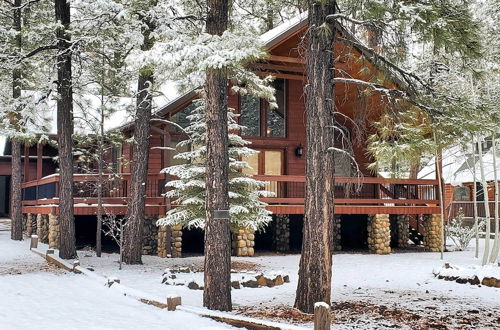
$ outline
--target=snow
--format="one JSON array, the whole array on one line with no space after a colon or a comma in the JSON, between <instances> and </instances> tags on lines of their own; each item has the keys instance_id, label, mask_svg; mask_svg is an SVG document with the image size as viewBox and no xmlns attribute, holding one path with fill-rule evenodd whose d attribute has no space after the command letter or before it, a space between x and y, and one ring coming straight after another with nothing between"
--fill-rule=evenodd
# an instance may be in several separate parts
<instances>
[{"instance_id":1,"label":"snow","mask_svg":"<svg viewBox=\"0 0 500 330\"><path fill-rule=\"evenodd\" d=\"M303 12L287 21L268 31L261 35L260 38L267 46L274 40L278 38L289 30L299 25L307 19L307 12Z\"/></svg>"},{"instance_id":2,"label":"snow","mask_svg":"<svg viewBox=\"0 0 500 330\"><path fill-rule=\"evenodd\" d=\"M500 307L500 291L495 288L460 284L437 279L433 274L433 270L441 268L446 263L468 267L480 265L480 261L474 258L474 247L464 251L450 252L444 253L444 260L440 260L439 253L432 253L400 251L389 255L379 255L341 252L333 256L332 302L359 301L376 304L392 305L418 312L428 313L427 307L437 308L432 312L441 315L463 311L463 305L480 310ZM184 304L195 307L202 307L202 290L191 290L184 286L166 285L161 283L165 268L187 267L203 269L203 257L189 257L178 259L163 259L153 256L143 256L143 265L125 265L123 271L118 271L117 255L104 254L102 258L97 258L90 252L80 252L81 265L92 266L99 274L118 276L123 284L151 294L165 296L172 293L181 296ZM255 288L243 288L231 291L234 309L245 308L272 308L276 306L293 306L298 278L298 267L300 255L266 255L254 257L233 258L232 261L255 264L259 272L290 275L290 282L280 286ZM177 277L187 283L192 279L199 285L203 285L203 272L185 274L176 272ZM240 272L232 277L246 275ZM440 301L447 302L440 305Z\"/></svg>"},{"instance_id":3,"label":"snow","mask_svg":"<svg viewBox=\"0 0 500 330\"><path fill-rule=\"evenodd\" d=\"M72 329L79 330L96 329L100 330L117 329L131 330L142 329L180 329L179 325L189 325L197 329L214 329L231 328L226 325L182 311L171 312L141 303L136 300L126 297L118 290L110 289L93 279L83 275L78 275L62 271L50 266L40 257L29 251L29 241L17 242L9 240L9 232L0 230L0 326L1 330L48 329Z\"/></svg>"},{"instance_id":4,"label":"snow","mask_svg":"<svg viewBox=\"0 0 500 330\"><path fill-rule=\"evenodd\" d=\"M473 182L473 168L474 168L471 148L464 150L460 146L456 146L443 151L443 177L445 182L456 186L468 183ZM485 177L486 181L493 181L495 173L493 163L493 148L491 148L484 152L483 158L485 169ZM426 166L419 172L418 177L420 179L435 179L435 158L432 158ZM480 178L480 167L479 160L476 160L476 177L478 181ZM498 178L500 176L500 167L496 169ZM497 158L500 156L497 151Z\"/></svg>"}]
</instances>

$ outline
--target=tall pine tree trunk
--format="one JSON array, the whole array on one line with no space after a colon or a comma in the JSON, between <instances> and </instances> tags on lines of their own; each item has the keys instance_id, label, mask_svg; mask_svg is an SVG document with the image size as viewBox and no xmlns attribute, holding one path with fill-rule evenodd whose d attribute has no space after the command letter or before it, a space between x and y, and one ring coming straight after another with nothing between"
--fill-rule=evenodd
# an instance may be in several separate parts
<instances>
[{"instance_id":1,"label":"tall pine tree trunk","mask_svg":"<svg viewBox=\"0 0 500 330\"><path fill-rule=\"evenodd\" d=\"M123 261L128 264L138 264L142 263L143 232L145 212L146 191L149 151L150 122L152 111L152 97L151 90L153 82L153 72L151 68L147 67L143 67L139 72L136 114L134 129L133 149L131 179L131 189L127 220L124 231ZM141 50L149 50L153 45L154 41L150 34L154 28L149 22L145 22L145 26L143 32L144 40Z\"/></svg>"},{"instance_id":2,"label":"tall pine tree trunk","mask_svg":"<svg viewBox=\"0 0 500 330\"><path fill-rule=\"evenodd\" d=\"M12 150L11 173L11 202L10 206L11 220L11 240L23 240L22 229L22 191L21 184L22 180L21 151L21 142L19 138L15 136L11 139ZM20 54L22 45L21 32L21 0L15 0L14 3L15 8L13 19L13 27L17 34L15 40L15 50L17 54ZM22 86L21 85L21 70L17 64L13 71L12 76L13 98L16 99L20 98ZM14 127L17 128L19 119L19 113L15 112L10 114L9 118ZM29 161L29 159L25 159L25 161Z\"/></svg>"},{"instance_id":3,"label":"tall pine tree trunk","mask_svg":"<svg viewBox=\"0 0 500 330\"><path fill-rule=\"evenodd\" d=\"M61 258L68 259L76 257L74 216L73 209L74 205L73 200L73 162L72 147L73 119L73 101L72 78L72 61L71 38L67 30L70 24L70 6L68 0L55 0L55 13L56 19L61 25L56 32L58 52L57 55L57 73L58 77L57 86L58 93L57 108L57 124L59 155L60 178L59 183L59 211L60 233L60 248L59 255Z\"/></svg>"},{"instance_id":4,"label":"tall pine tree trunk","mask_svg":"<svg viewBox=\"0 0 500 330\"><path fill-rule=\"evenodd\" d=\"M306 101L307 123L306 182L305 208L303 234L303 243L299 269L299 278L296 295L295 307L304 312L313 313L315 302L324 302L330 304L332 268L332 245L334 206L334 174L333 151L328 149L333 147L334 119L334 107L333 60L334 26L325 24L326 16L335 13L335 1L312 1L309 5L308 19L309 27L307 38L306 68L307 72Z\"/></svg>"},{"instance_id":5,"label":"tall pine tree trunk","mask_svg":"<svg viewBox=\"0 0 500 330\"><path fill-rule=\"evenodd\" d=\"M228 168L229 164L228 147L227 100L227 86L228 82L225 70L217 69L212 69L207 71L205 90L206 96L207 151L206 186L206 215L205 238L204 290L203 305L210 309L227 311L232 310L230 278L230 258L231 248L229 219L214 219L214 210L229 210L228 185ZM227 29L228 19L228 0L207 0L209 9L206 24L206 29L209 34L220 35Z\"/></svg>"}]
</instances>

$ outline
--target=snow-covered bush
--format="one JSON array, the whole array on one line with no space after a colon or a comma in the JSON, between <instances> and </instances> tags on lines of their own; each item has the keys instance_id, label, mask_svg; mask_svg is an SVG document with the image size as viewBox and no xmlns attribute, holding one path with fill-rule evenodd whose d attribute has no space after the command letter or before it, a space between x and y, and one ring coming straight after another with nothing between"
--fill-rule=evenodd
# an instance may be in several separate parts
<instances>
[{"instance_id":1,"label":"snow-covered bush","mask_svg":"<svg viewBox=\"0 0 500 330\"><path fill-rule=\"evenodd\" d=\"M465 216L461 207L457 212L457 216L450 221L446 227L446 231L447 237L451 238L454 243L458 248L460 250L465 250L469 245L476 232L475 226L470 226L465 223ZM478 220L478 231L483 231L485 224L484 220Z\"/></svg>"}]
</instances>

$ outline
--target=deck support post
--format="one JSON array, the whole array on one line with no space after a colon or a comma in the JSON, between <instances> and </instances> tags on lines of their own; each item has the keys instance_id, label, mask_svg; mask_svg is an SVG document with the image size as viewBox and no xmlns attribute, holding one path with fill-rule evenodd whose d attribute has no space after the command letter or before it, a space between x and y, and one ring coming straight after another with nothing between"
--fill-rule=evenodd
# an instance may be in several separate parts
<instances>
[{"instance_id":1,"label":"deck support post","mask_svg":"<svg viewBox=\"0 0 500 330\"><path fill-rule=\"evenodd\" d=\"M37 214L36 216L37 226L36 224L37 230L37 235L39 238L39 242L46 244L48 244L49 228L49 219L47 215L45 214Z\"/></svg>"},{"instance_id":2,"label":"deck support post","mask_svg":"<svg viewBox=\"0 0 500 330\"><path fill-rule=\"evenodd\" d=\"M249 229L238 229L232 233L232 254L237 257L244 256L254 256L255 235L253 230Z\"/></svg>"},{"instance_id":3,"label":"deck support post","mask_svg":"<svg viewBox=\"0 0 500 330\"><path fill-rule=\"evenodd\" d=\"M182 257L182 226L178 225L172 227L171 234L171 248L172 252L171 253L171 257L175 258L179 258Z\"/></svg>"},{"instance_id":4,"label":"deck support post","mask_svg":"<svg viewBox=\"0 0 500 330\"><path fill-rule=\"evenodd\" d=\"M387 254L391 253L391 249L390 245L391 239L389 214L377 214L375 215L369 215L368 224L368 246L371 251L377 254Z\"/></svg>"},{"instance_id":5,"label":"deck support post","mask_svg":"<svg viewBox=\"0 0 500 330\"><path fill-rule=\"evenodd\" d=\"M342 250L341 241L341 216L340 214L336 214L334 218L333 229L332 237L333 241L333 246L332 244L333 251L340 251Z\"/></svg>"},{"instance_id":6,"label":"deck support post","mask_svg":"<svg viewBox=\"0 0 500 330\"><path fill-rule=\"evenodd\" d=\"M406 248L410 245L408 244L409 238L409 215L397 215L397 229L398 247L401 248Z\"/></svg>"},{"instance_id":7,"label":"deck support post","mask_svg":"<svg viewBox=\"0 0 500 330\"><path fill-rule=\"evenodd\" d=\"M289 215L285 214L277 214L275 218L275 238L276 250L277 252L286 253L290 251L290 220Z\"/></svg>"},{"instance_id":8,"label":"deck support post","mask_svg":"<svg viewBox=\"0 0 500 330\"><path fill-rule=\"evenodd\" d=\"M49 248L59 249L60 245L60 226L58 216L53 214L49 214L48 217L48 236Z\"/></svg>"},{"instance_id":9,"label":"deck support post","mask_svg":"<svg viewBox=\"0 0 500 330\"><path fill-rule=\"evenodd\" d=\"M441 235L442 227L441 214L434 214L430 215L423 215L424 221L424 227L425 231L424 238L424 247L426 251L431 252L440 252L443 244Z\"/></svg>"}]
</instances>

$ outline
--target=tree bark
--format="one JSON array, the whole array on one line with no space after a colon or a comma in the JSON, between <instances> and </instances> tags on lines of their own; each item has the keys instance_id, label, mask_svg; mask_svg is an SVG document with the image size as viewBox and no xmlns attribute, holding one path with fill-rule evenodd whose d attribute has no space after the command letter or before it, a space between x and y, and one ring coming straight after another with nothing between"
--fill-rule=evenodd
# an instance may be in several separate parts
<instances>
[{"instance_id":1,"label":"tree bark","mask_svg":"<svg viewBox=\"0 0 500 330\"><path fill-rule=\"evenodd\" d=\"M11 140L12 151L11 172L11 201L10 205L11 223L11 240L23 240L22 227L22 190L21 185L22 181L21 150L21 142L19 138L14 136ZM17 54L20 54L22 45L21 28L21 0L15 0L14 3L15 8L13 19L13 27L17 34L15 39L15 43L14 47ZM16 65L13 70L12 75L12 86L13 98L17 99L21 97L21 83L22 73L20 68ZM20 113L14 112L10 114L9 119L15 128L18 128L19 114Z\"/></svg>"},{"instance_id":2,"label":"tree bark","mask_svg":"<svg viewBox=\"0 0 500 330\"><path fill-rule=\"evenodd\" d=\"M228 185L228 168L229 164L228 147L227 100L227 86L228 82L225 70L219 69L211 69L206 72L206 83L205 87L206 99L207 151L206 184L206 212L205 243L204 286L203 305L209 309L227 311L232 310L230 276L231 248L229 219L214 219L214 210L229 210ZM209 9L206 24L206 29L209 34L220 35L227 29L228 19L228 0L207 0Z\"/></svg>"},{"instance_id":3,"label":"tree bark","mask_svg":"<svg viewBox=\"0 0 500 330\"><path fill-rule=\"evenodd\" d=\"M130 264L142 264L143 232L145 211L146 191L149 150L150 123L152 111L152 95L150 91L153 83L153 72L151 68L147 67L143 67L139 72L136 114L134 129L133 149L131 179L130 183L131 187L130 199L126 224L124 230L123 262ZM145 26L143 32L144 40L141 50L150 50L154 43L154 39L150 36L155 27L149 22L145 21Z\"/></svg>"},{"instance_id":4,"label":"tree bark","mask_svg":"<svg viewBox=\"0 0 500 330\"><path fill-rule=\"evenodd\" d=\"M70 24L70 6L67 0L55 0L55 13L56 19L61 25L56 32L58 53L57 54L57 72L58 76L57 87L58 92L57 109L57 124L59 155L59 166L60 170L59 189L59 211L60 233L60 245L59 256L64 259L76 258L74 214L73 211L73 157L72 153L73 113L72 67L72 61L71 38L67 30Z\"/></svg>"},{"instance_id":5,"label":"tree bark","mask_svg":"<svg viewBox=\"0 0 500 330\"><path fill-rule=\"evenodd\" d=\"M326 16L335 13L335 1L311 1L309 5L309 29L307 37L306 68L308 81L305 89L307 121L306 184L305 207L302 250L299 268L299 278L296 295L295 307L306 313L313 313L315 302L324 302L330 305L332 268L332 244L334 209L334 171L333 152L328 149L333 147L334 119L334 72L333 47L335 35L334 26L330 25L325 27Z\"/></svg>"}]
</instances>

